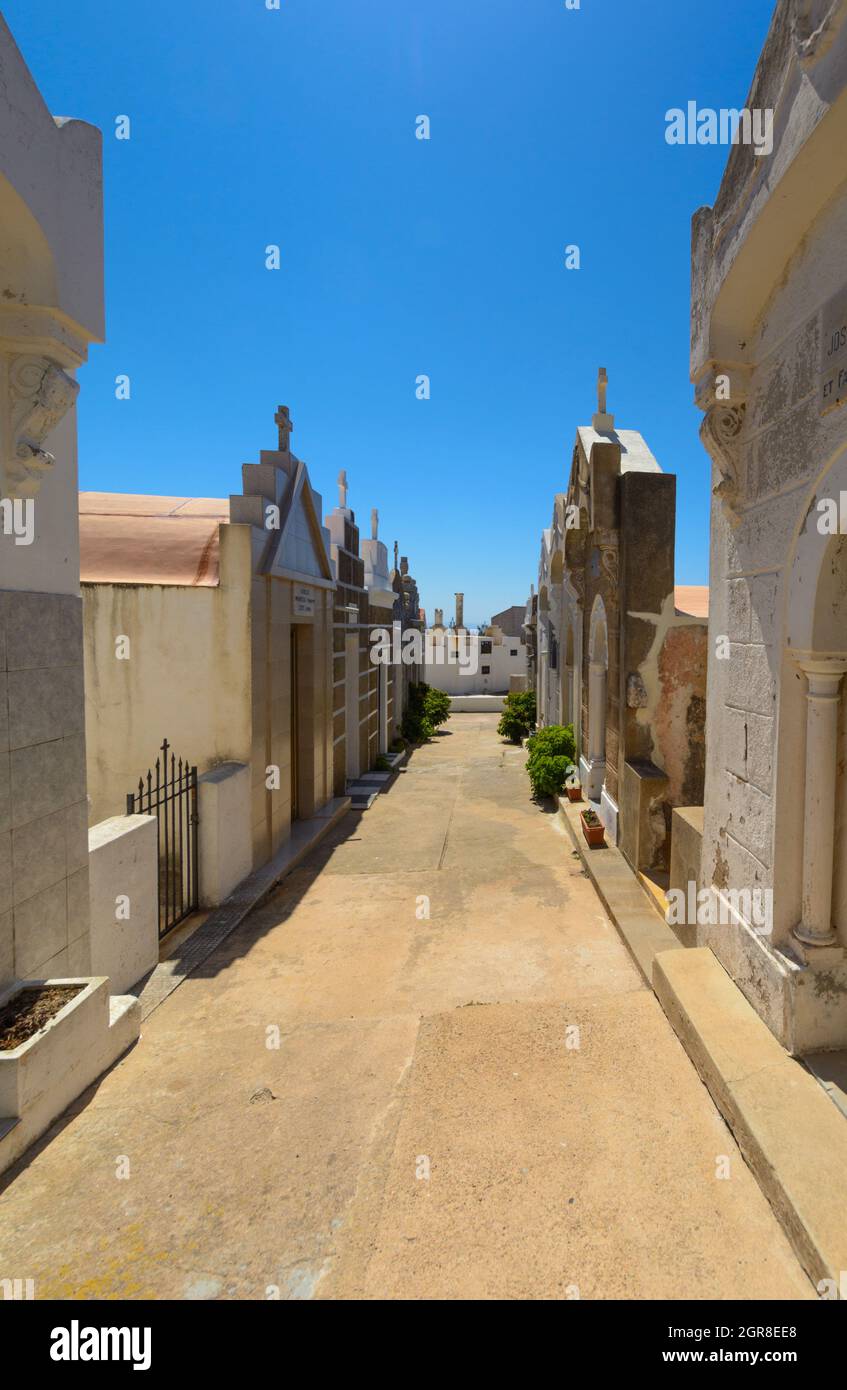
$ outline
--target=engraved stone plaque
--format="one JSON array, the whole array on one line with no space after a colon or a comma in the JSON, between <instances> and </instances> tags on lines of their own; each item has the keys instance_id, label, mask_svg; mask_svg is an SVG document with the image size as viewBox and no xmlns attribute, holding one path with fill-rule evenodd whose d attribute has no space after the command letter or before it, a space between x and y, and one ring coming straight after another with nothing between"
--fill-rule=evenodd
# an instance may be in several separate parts
<instances>
[{"instance_id":1,"label":"engraved stone plaque","mask_svg":"<svg viewBox=\"0 0 847 1390\"><path fill-rule=\"evenodd\" d=\"M844 404L847 399L847 286L824 306L822 316L820 387L820 413L824 414Z\"/></svg>"},{"instance_id":2,"label":"engraved stone plaque","mask_svg":"<svg viewBox=\"0 0 847 1390\"><path fill-rule=\"evenodd\" d=\"M315 617L316 599L316 594L315 590L306 585L296 584L293 590L293 616L299 618L311 618Z\"/></svg>"}]
</instances>

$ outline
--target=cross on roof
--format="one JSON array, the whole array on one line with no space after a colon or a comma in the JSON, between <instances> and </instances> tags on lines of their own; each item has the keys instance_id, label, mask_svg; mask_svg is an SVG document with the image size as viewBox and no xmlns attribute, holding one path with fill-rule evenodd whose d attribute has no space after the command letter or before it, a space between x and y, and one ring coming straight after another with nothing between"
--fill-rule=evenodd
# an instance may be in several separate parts
<instances>
[{"instance_id":1,"label":"cross on roof","mask_svg":"<svg viewBox=\"0 0 847 1390\"><path fill-rule=\"evenodd\" d=\"M290 417L290 412L288 407L280 405L274 419L278 427L279 437L279 450L282 452L288 452L290 448L290 433L293 431L294 427Z\"/></svg>"},{"instance_id":2,"label":"cross on roof","mask_svg":"<svg viewBox=\"0 0 847 1390\"><path fill-rule=\"evenodd\" d=\"M592 424L595 431L602 433L612 433L614 429L614 416L607 413L607 398L608 376L606 368L600 368L598 372L597 390L598 394L598 409L593 418Z\"/></svg>"}]
</instances>

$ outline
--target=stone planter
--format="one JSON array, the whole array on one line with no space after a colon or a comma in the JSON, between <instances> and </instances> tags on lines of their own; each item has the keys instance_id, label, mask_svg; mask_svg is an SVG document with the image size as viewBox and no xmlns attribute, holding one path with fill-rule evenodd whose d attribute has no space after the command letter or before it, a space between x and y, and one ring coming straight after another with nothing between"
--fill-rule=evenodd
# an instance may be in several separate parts
<instances>
[{"instance_id":1,"label":"stone planter","mask_svg":"<svg viewBox=\"0 0 847 1390\"><path fill-rule=\"evenodd\" d=\"M78 977L20 981L0 994L0 1006L12 1001L20 992L49 985L81 985L81 991L58 1011L44 1029L14 1049L0 1051L0 1172L4 1171L99 1075L139 1037L140 1005L134 996L110 996L107 977Z\"/></svg>"},{"instance_id":2,"label":"stone planter","mask_svg":"<svg viewBox=\"0 0 847 1390\"><path fill-rule=\"evenodd\" d=\"M590 846L603 846L605 843L605 828L601 822L590 824L586 822L586 811L580 814L580 821L585 839Z\"/></svg>"}]
</instances>

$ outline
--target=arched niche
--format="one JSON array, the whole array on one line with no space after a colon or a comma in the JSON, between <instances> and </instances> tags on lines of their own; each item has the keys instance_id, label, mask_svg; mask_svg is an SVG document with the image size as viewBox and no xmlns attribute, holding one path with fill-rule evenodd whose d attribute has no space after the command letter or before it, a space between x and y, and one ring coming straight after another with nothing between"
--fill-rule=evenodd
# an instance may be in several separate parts
<instances>
[{"instance_id":1,"label":"arched niche","mask_svg":"<svg viewBox=\"0 0 847 1390\"><path fill-rule=\"evenodd\" d=\"M583 778L587 794L591 800L600 800L605 774L607 703L608 653L608 628L606 611L602 596L598 594L595 598L591 612L589 629L588 714L588 743L587 756L583 761Z\"/></svg>"},{"instance_id":2,"label":"arched niche","mask_svg":"<svg viewBox=\"0 0 847 1390\"><path fill-rule=\"evenodd\" d=\"M0 174L0 285L1 301L7 308L16 304L24 306L56 307L58 303L55 260L47 239L39 223L26 204L6 177Z\"/></svg>"},{"instance_id":3,"label":"arched niche","mask_svg":"<svg viewBox=\"0 0 847 1390\"><path fill-rule=\"evenodd\" d=\"M602 596L598 594L595 598L592 609L590 623L589 658L591 663L601 665L606 669L608 668L608 629L605 605Z\"/></svg>"},{"instance_id":4,"label":"arched niche","mask_svg":"<svg viewBox=\"0 0 847 1390\"><path fill-rule=\"evenodd\" d=\"M844 695L847 666L847 535L827 535L818 502L847 500L847 449L841 449L822 470L813 489L802 500L786 574L784 597L785 643L781 661L776 736L774 740L774 934L777 945L793 936L813 959L816 946L847 945L847 702Z\"/></svg>"}]
</instances>

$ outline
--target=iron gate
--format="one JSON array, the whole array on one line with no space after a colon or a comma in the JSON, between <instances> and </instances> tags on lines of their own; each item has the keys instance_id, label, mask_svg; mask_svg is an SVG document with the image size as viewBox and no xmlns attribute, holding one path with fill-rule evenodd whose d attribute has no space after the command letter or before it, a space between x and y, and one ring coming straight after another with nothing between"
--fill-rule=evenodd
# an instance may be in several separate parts
<instances>
[{"instance_id":1,"label":"iron gate","mask_svg":"<svg viewBox=\"0 0 847 1390\"><path fill-rule=\"evenodd\" d=\"M127 794L127 814L155 814L158 824L158 878L159 938L163 936L198 907L198 816L197 767L176 759L165 738L155 765L139 782L137 792Z\"/></svg>"}]
</instances>

